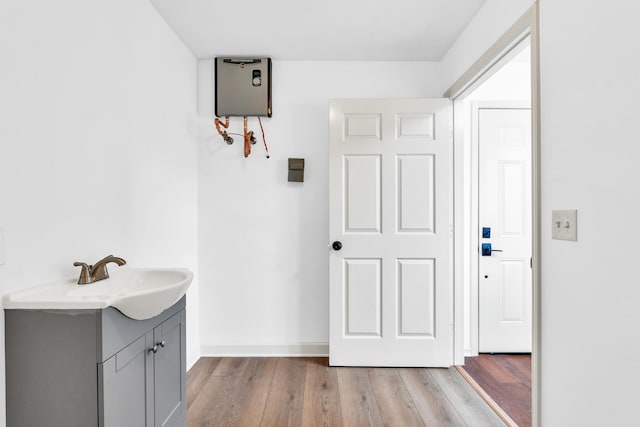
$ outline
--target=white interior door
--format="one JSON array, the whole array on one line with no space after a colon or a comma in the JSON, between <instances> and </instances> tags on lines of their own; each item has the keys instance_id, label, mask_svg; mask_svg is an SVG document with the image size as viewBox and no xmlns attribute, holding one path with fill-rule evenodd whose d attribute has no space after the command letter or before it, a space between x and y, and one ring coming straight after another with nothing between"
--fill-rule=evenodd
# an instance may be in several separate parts
<instances>
[{"instance_id":1,"label":"white interior door","mask_svg":"<svg viewBox=\"0 0 640 427\"><path fill-rule=\"evenodd\" d=\"M336 246L330 249L330 364L336 366L448 366L452 365L453 349L451 263L452 244L451 227L452 200L451 193L451 101L443 99L406 99L402 100L338 100L330 102L330 241Z\"/></svg>"},{"instance_id":2,"label":"white interior door","mask_svg":"<svg viewBox=\"0 0 640 427\"><path fill-rule=\"evenodd\" d=\"M527 108L478 108L479 177L479 243L479 352L531 352L532 344L532 271L531 267L532 245L532 224L531 211L532 192L531 169L531 111ZM491 244L491 250L487 251L487 244Z\"/></svg>"}]
</instances>

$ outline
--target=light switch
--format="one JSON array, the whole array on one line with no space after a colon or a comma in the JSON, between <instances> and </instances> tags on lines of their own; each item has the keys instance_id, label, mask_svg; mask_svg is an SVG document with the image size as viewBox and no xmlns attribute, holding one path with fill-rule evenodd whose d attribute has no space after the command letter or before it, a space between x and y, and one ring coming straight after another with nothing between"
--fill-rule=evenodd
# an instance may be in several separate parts
<instances>
[{"instance_id":1,"label":"light switch","mask_svg":"<svg viewBox=\"0 0 640 427\"><path fill-rule=\"evenodd\" d=\"M577 241L577 210L552 210L552 239L573 241Z\"/></svg>"}]
</instances>

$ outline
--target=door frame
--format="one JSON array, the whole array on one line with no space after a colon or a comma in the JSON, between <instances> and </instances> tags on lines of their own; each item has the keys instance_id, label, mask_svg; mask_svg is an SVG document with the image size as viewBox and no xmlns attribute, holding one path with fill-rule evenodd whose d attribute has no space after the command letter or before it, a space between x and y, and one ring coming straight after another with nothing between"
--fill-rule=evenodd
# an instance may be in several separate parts
<instances>
[{"instance_id":1,"label":"door frame","mask_svg":"<svg viewBox=\"0 0 640 427\"><path fill-rule=\"evenodd\" d=\"M540 96L539 48L539 32L538 28L539 6L537 0L474 64L442 95L454 102L454 230L456 231L454 241L454 310L455 314L454 329L454 360L456 364L464 365L464 332L465 328L464 309L464 298L465 268L469 261L468 243L464 237L478 230L471 230L465 220L465 206L464 190L465 168L469 160L463 146L464 136L464 110L459 100L497 71L511 51L525 38L530 37L531 55L532 168L532 243L533 308L532 379L532 426L540 426L541 380L541 216Z\"/></svg>"}]
</instances>

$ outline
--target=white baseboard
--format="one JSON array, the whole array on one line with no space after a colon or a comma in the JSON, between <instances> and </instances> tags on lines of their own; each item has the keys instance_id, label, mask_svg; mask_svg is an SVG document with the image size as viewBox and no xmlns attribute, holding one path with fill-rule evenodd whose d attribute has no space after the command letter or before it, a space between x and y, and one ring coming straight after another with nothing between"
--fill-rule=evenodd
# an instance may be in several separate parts
<instances>
[{"instance_id":1,"label":"white baseboard","mask_svg":"<svg viewBox=\"0 0 640 427\"><path fill-rule=\"evenodd\" d=\"M195 354L197 355L191 354L187 354L187 360L186 367L187 371L192 368L194 364L198 361L201 356L200 354Z\"/></svg>"},{"instance_id":2,"label":"white baseboard","mask_svg":"<svg viewBox=\"0 0 640 427\"><path fill-rule=\"evenodd\" d=\"M296 343L294 344L268 345L202 345L200 353L202 357L327 357L329 353L329 347L328 343Z\"/></svg>"}]
</instances>

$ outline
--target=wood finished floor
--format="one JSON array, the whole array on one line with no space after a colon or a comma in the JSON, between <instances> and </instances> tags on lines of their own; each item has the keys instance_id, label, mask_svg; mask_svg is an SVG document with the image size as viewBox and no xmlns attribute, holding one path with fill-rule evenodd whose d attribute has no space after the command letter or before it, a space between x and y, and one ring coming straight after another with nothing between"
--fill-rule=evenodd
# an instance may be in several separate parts
<instances>
[{"instance_id":1,"label":"wood finished floor","mask_svg":"<svg viewBox=\"0 0 640 427\"><path fill-rule=\"evenodd\" d=\"M505 426L502 422L455 369L393 368L328 368L328 358L202 358L188 372L187 383L188 426L347 426L351 427L368 426Z\"/></svg>"},{"instance_id":2,"label":"wood finished floor","mask_svg":"<svg viewBox=\"0 0 640 427\"><path fill-rule=\"evenodd\" d=\"M464 369L500 407L516 422L519 427L528 427L532 425L531 406L531 356L514 354L482 354L476 357L466 357Z\"/></svg>"}]
</instances>

